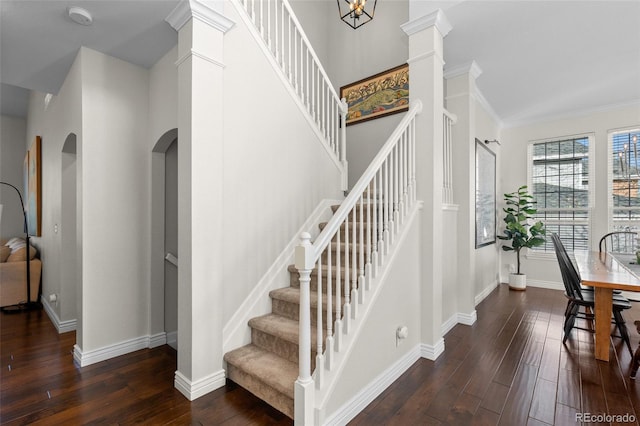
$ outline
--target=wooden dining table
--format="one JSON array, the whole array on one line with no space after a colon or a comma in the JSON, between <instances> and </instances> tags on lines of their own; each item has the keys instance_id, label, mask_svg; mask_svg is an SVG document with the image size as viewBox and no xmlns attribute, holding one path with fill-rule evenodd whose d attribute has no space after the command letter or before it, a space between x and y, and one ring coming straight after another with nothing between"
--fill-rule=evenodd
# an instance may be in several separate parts
<instances>
[{"instance_id":1,"label":"wooden dining table","mask_svg":"<svg viewBox=\"0 0 640 426\"><path fill-rule=\"evenodd\" d=\"M621 260L611 253L585 250L575 250L574 254L577 266L583 285L594 287L595 309L595 356L597 360L609 361L613 290L617 289L627 291L640 292L640 278Z\"/></svg>"}]
</instances>

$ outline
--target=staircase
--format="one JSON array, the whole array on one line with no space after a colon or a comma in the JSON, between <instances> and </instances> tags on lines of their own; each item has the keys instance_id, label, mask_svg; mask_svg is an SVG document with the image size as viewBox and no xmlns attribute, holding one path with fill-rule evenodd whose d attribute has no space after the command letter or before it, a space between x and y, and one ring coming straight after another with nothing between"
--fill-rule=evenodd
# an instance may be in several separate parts
<instances>
[{"instance_id":1,"label":"staircase","mask_svg":"<svg viewBox=\"0 0 640 426\"><path fill-rule=\"evenodd\" d=\"M227 363L227 377L293 419L294 415L294 384L298 376L299 342L300 274L294 265L290 265L288 269L290 276L290 286L271 291L269 295L272 302L272 313L250 319L248 324L251 328L251 343L225 354L224 359ZM335 239L332 243L332 263L336 266L336 259L341 262L341 270L345 265L345 261L351 254L354 245L338 243ZM317 316L311 315L311 371L315 369L317 350ZM311 312L316 312L318 305L318 273L316 269L311 273L310 290ZM320 274L322 282L322 311L326 312L328 299L327 295L328 273L329 268L325 266ZM339 268L332 268L332 286L330 294L335 294L340 272ZM337 319L339 314L334 303L332 307L332 317ZM340 238L343 242L345 238L345 227L343 224ZM326 339L327 333L326 323L322 328L322 334ZM328 224L325 222L318 225L321 231ZM340 207L336 205L331 207L334 212ZM359 228L361 222L358 217L356 223ZM323 338L322 349L326 348ZM355 249L359 252L358 244ZM363 225L367 225L366 218Z\"/></svg>"}]
</instances>

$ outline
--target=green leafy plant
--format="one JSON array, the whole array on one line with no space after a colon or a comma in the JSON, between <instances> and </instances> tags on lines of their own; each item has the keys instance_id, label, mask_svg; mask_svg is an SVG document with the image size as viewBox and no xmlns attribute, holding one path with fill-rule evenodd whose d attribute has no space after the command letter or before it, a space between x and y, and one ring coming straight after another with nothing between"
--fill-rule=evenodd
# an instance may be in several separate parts
<instances>
[{"instance_id":1,"label":"green leafy plant","mask_svg":"<svg viewBox=\"0 0 640 426\"><path fill-rule=\"evenodd\" d=\"M506 206L503 210L505 214L504 221L507 225L503 235L497 237L502 240L511 241L511 245L502 245L503 251L515 251L517 259L517 274L521 274L520 267L521 269L520 253L523 248L531 248L543 245L545 241L546 230L543 223L539 221L531 225L533 218L537 211L534 198L528 191L526 185L522 185L517 191L503 194Z\"/></svg>"}]
</instances>

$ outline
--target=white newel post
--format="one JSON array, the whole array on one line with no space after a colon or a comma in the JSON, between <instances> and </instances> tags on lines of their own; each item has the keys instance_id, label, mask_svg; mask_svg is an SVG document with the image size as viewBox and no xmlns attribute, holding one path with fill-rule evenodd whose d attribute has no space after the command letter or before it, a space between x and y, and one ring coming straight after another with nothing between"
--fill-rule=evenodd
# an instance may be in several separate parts
<instances>
[{"instance_id":1,"label":"white newel post","mask_svg":"<svg viewBox=\"0 0 640 426\"><path fill-rule=\"evenodd\" d=\"M222 247L221 242L222 229L223 165L223 112L224 108L223 87L223 48L224 34L235 24L222 15L222 2L205 4L194 0L182 1L166 19L178 33L178 55L176 63L178 70L178 198L179 246L178 304L178 362L174 386L189 399L192 400L225 385L222 345L223 319Z\"/></svg>"},{"instance_id":2,"label":"white newel post","mask_svg":"<svg viewBox=\"0 0 640 426\"><path fill-rule=\"evenodd\" d=\"M315 385L311 375L311 333L310 302L310 275L315 263L313 257L313 247L310 241L311 235L305 232L301 234L301 243L296 247L295 256L295 265L300 275L299 334L299 376L295 383L294 402L294 420L296 425L312 425L314 416L313 406Z\"/></svg>"},{"instance_id":3,"label":"white newel post","mask_svg":"<svg viewBox=\"0 0 640 426\"><path fill-rule=\"evenodd\" d=\"M421 328L422 356L429 359L436 359L444 350L444 340L442 336L442 289L443 269L442 246L441 242L443 225L442 201L443 197L443 122L442 118L444 109L443 61L443 38L452 28L442 11L438 10L428 15L419 15L416 7L410 17L410 21L401 27L409 37L409 66L411 75L421 77L412 79L411 85L410 104L420 98L423 102L423 112L416 117L415 126L416 148L416 182L417 198L425 203L420 215L421 225L421 312Z\"/></svg>"},{"instance_id":4,"label":"white newel post","mask_svg":"<svg viewBox=\"0 0 640 426\"><path fill-rule=\"evenodd\" d=\"M342 186L343 191L348 191L348 167L346 149L346 123L348 108L346 98L341 98L341 109L340 114L341 118L340 139L340 159L342 163L343 167Z\"/></svg>"}]
</instances>

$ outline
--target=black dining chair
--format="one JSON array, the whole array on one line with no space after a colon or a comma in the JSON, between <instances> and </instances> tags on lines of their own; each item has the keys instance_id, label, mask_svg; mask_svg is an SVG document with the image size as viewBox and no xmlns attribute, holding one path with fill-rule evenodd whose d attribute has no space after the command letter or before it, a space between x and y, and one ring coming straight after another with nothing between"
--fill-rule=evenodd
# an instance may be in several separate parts
<instances>
[{"instance_id":1,"label":"black dining chair","mask_svg":"<svg viewBox=\"0 0 640 426\"><path fill-rule=\"evenodd\" d=\"M599 240L599 251L603 252L622 253L635 254L637 247L637 240L638 236L637 232L629 231L614 231L606 234Z\"/></svg>"},{"instance_id":2,"label":"black dining chair","mask_svg":"<svg viewBox=\"0 0 640 426\"><path fill-rule=\"evenodd\" d=\"M591 332L593 332L593 324L594 317L593 313L595 305L593 292L583 292L581 288L581 280L579 274L568 255L558 235L554 233L551 236L560 269L565 290L565 296L568 300L565 312L565 319L563 328L564 332L563 344L567 340L573 328L577 328ZM614 295L613 300L612 310L614 322L620 334L618 337L622 338L631 353L633 354L627 328L621 311L631 308L631 304L627 299L620 295ZM586 320L592 324L590 328L579 327L574 323L578 318ZM584 311L580 310L584 307Z\"/></svg>"}]
</instances>

